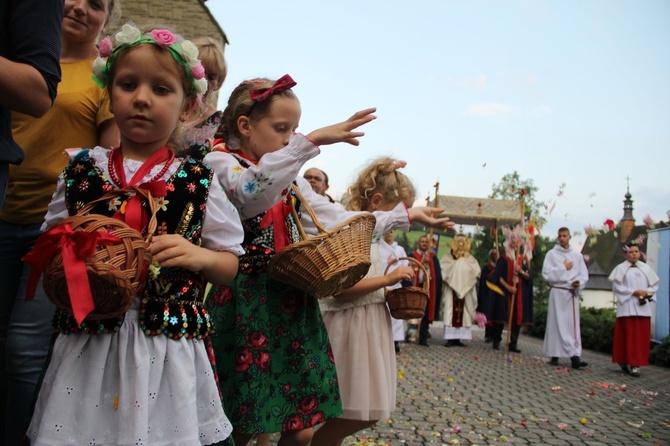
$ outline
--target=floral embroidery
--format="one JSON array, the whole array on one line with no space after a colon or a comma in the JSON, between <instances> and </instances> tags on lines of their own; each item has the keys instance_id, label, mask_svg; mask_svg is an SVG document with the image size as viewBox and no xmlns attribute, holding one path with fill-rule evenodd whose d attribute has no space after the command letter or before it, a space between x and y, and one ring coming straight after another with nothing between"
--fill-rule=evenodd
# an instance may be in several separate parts
<instances>
[{"instance_id":1,"label":"floral embroidery","mask_svg":"<svg viewBox=\"0 0 670 446\"><path fill-rule=\"evenodd\" d=\"M84 165L83 165L79 163L78 164L77 163L73 169L73 171L76 173L78 173L85 169Z\"/></svg>"},{"instance_id":2,"label":"floral embroidery","mask_svg":"<svg viewBox=\"0 0 670 446\"><path fill-rule=\"evenodd\" d=\"M250 181L245 184L244 191L248 193L252 194L256 191L258 186L256 182L254 181Z\"/></svg>"},{"instance_id":3,"label":"floral embroidery","mask_svg":"<svg viewBox=\"0 0 670 446\"><path fill-rule=\"evenodd\" d=\"M193 193L195 193L196 189L196 187L195 183L191 182L187 183L187 188L188 192Z\"/></svg>"},{"instance_id":4,"label":"floral embroidery","mask_svg":"<svg viewBox=\"0 0 670 446\"><path fill-rule=\"evenodd\" d=\"M169 200L166 200L165 197L158 197L160 198L155 198L156 204L159 209L163 211L167 211L167 206L165 205L169 204Z\"/></svg>"},{"instance_id":5,"label":"floral embroidery","mask_svg":"<svg viewBox=\"0 0 670 446\"><path fill-rule=\"evenodd\" d=\"M119 206L121 205L121 201L119 197L115 197L111 200L109 200L108 207L109 210L112 211L117 211Z\"/></svg>"},{"instance_id":6,"label":"floral embroidery","mask_svg":"<svg viewBox=\"0 0 670 446\"><path fill-rule=\"evenodd\" d=\"M192 172L200 174L202 171L202 166L198 165L192 165L191 168Z\"/></svg>"},{"instance_id":7,"label":"floral embroidery","mask_svg":"<svg viewBox=\"0 0 670 446\"><path fill-rule=\"evenodd\" d=\"M90 184L89 181L85 180L79 184L78 189L81 191L86 191L88 188Z\"/></svg>"}]
</instances>

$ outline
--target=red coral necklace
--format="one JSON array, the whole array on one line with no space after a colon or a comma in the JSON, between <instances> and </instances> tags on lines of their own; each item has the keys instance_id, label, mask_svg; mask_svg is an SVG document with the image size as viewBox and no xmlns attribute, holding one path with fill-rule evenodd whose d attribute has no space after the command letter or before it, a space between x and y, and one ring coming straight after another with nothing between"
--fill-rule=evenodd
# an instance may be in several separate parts
<instances>
[{"instance_id":1,"label":"red coral necklace","mask_svg":"<svg viewBox=\"0 0 670 446\"><path fill-rule=\"evenodd\" d=\"M110 178L118 187L122 188L135 185L149 172L158 164L165 162L163 167L158 174L147 182L153 182L158 180L167 172L175 157L174 152L167 146L163 146L149 157L142 165L138 171L134 174L129 183L126 182L125 170L123 166L123 159L121 147L115 148L111 151L108 162L108 169Z\"/></svg>"}]
</instances>

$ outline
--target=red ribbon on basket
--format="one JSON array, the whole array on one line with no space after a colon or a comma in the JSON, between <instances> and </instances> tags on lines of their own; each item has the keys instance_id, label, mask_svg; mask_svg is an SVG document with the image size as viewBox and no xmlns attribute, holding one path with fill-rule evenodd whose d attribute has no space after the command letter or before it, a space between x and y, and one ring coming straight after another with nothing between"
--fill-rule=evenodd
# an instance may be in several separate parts
<instances>
[{"instance_id":1,"label":"red ribbon on basket","mask_svg":"<svg viewBox=\"0 0 670 446\"><path fill-rule=\"evenodd\" d=\"M261 221L260 225L262 229L266 229L271 225L273 226L274 238L274 243L275 253L279 252L290 244L286 219L291 213L292 207L288 204L286 200L282 200L265 213ZM291 199L290 195L287 199Z\"/></svg>"},{"instance_id":2,"label":"red ribbon on basket","mask_svg":"<svg viewBox=\"0 0 670 446\"><path fill-rule=\"evenodd\" d=\"M39 278L47 264L59 250L62 250L63 263L69 295L74 316L79 325L94 308L85 259L95 254L97 245L103 245L121 242L120 238L114 235L99 231L88 232L80 231L74 231L67 223L56 226L43 234L38 238L34 248L21 259L32 267L26 290L25 300L33 300Z\"/></svg>"}]
</instances>

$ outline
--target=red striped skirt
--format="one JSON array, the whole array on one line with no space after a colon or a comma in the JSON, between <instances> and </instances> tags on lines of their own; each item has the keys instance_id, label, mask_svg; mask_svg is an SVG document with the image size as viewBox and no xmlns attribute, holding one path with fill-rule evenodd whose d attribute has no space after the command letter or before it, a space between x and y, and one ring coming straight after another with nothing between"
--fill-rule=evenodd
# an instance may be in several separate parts
<instances>
[{"instance_id":1,"label":"red striped skirt","mask_svg":"<svg viewBox=\"0 0 670 446\"><path fill-rule=\"evenodd\" d=\"M651 317L631 316L629 317L617 317L615 323L613 345L612 362L626 364L632 366L643 366L648 364L651 338Z\"/></svg>"}]
</instances>

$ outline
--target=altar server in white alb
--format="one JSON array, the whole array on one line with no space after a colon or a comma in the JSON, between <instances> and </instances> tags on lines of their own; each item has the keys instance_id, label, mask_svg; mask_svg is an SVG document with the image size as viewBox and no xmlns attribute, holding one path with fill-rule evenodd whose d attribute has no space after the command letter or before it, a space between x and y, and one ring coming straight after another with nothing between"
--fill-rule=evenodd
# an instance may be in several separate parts
<instances>
[{"instance_id":1,"label":"altar server in white alb","mask_svg":"<svg viewBox=\"0 0 670 446\"><path fill-rule=\"evenodd\" d=\"M641 255L638 244L633 242L626 245L625 261L617 266L610 275L609 279L613 285L613 292L617 299L617 314L614 333L612 362L618 363L626 374L636 377L640 376L640 366L648 365L651 337L651 319L653 308L653 298L658 289L660 279L650 266L639 260Z\"/></svg>"},{"instance_id":2,"label":"altar server in white alb","mask_svg":"<svg viewBox=\"0 0 670 446\"><path fill-rule=\"evenodd\" d=\"M543 264L542 273L543 277L551 287L549 299L546 328L542 354L551 358L549 364L558 365L559 357L570 357L572 368L587 367L587 363L581 360L582 348L580 326L580 292L585 286L588 280L588 272L582 254L571 248L570 243L571 236L568 228L563 227L558 230L557 245L547 253Z\"/></svg>"}]
</instances>

